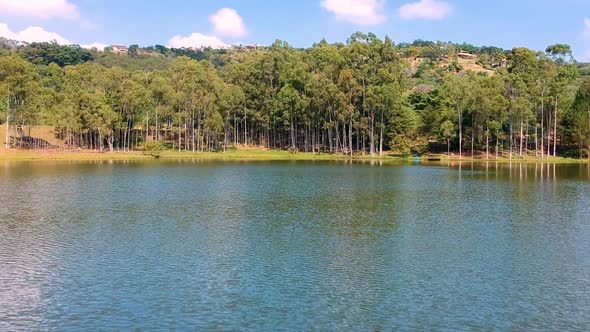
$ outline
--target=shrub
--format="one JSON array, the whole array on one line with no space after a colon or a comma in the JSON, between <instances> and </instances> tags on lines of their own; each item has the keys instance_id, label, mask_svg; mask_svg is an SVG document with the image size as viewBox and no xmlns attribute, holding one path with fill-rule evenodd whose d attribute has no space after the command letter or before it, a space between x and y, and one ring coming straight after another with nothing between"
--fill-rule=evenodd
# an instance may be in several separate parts
<instances>
[{"instance_id":1,"label":"shrub","mask_svg":"<svg viewBox=\"0 0 590 332\"><path fill-rule=\"evenodd\" d=\"M161 154L165 149L165 145L163 143L155 141L152 141L144 143L142 150L144 155L148 155L153 157L157 159L160 158Z\"/></svg>"},{"instance_id":2,"label":"shrub","mask_svg":"<svg viewBox=\"0 0 590 332\"><path fill-rule=\"evenodd\" d=\"M425 138L408 137L404 135L396 135L391 139L390 145L392 152L396 155L406 156L417 155L421 155L428 151L428 140L424 139Z\"/></svg>"}]
</instances>

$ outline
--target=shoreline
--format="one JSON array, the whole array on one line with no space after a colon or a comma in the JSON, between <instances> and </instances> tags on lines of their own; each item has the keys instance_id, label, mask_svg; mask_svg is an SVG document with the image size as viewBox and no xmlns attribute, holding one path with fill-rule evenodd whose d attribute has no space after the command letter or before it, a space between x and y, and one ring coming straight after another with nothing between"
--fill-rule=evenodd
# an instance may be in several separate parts
<instances>
[{"instance_id":1,"label":"shoreline","mask_svg":"<svg viewBox=\"0 0 590 332\"><path fill-rule=\"evenodd\" d=\"M189 152L167 151L163 152L159 160L195 160L228 161L343 161L352 160L349 155L322 153L311 153L303 152L295 153L279 150L270 150L255 149L251 150L242 150L227 152ZM125 161L158 160L152 157L144 155L141 151L119 152L110 152L70 151L62 152L15 150L1 150L0 155L0 161ZM588 159L578 159L559 157L552 157L543 159L534 157L516 158L506 158L492 159L464 157L460 159L455 156L449 157L445 155L428 155L420 157L405 157L388 155L378 156L372 158L368 155L356 155L351 158L355 161L401 162L452 163L462 162L471 163L566 163L573 164L590 163Z\"/></svg>"}]
</instances>

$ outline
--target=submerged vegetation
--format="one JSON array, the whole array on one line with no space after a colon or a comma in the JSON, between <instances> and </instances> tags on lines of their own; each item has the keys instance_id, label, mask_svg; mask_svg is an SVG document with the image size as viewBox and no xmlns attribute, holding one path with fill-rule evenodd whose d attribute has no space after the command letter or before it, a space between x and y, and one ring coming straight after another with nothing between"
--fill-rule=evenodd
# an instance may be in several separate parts
<instances>
[{"instance_id":1,"label":"submerged vegetation","mask_svg":"<svg viewBox=\"0 0 590 332\"><path fill-rule=\"evenodd\" d=\"M149 156L158 157L172 152L232 152L239 146L253 146L263 149L276 149L296 158L300 152L375 157L388 153L403 156L439 153L458 158L477 155L483 158L546 158L552 156L590 157L590 78L585 78L586 68L574 60L569 46L560 44L550 46L542 53L519 47L511 50L462 44L421 41L396 45L388 36L383 40L372 34L355 33L344 43L331 44L322 41L307 49L296 49L281 40L268 47L225 50L178 50L159 46L143 48L133 45L127 54L83 50L79 47L38 43L22 45L13 41L0 40L0 108L6 148L39 149L67 148L100 151L140 151ZM52 144L29 133L32 126L51 126L60 144Z\"/></svg>"}]
</instances>

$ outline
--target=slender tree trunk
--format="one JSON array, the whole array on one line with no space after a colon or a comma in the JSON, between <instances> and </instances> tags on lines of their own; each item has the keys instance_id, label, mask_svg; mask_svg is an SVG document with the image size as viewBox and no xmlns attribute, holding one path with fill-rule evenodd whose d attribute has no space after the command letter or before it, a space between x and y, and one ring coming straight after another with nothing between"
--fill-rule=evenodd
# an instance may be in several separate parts
<instances>
[{"instance_id":1,"label":"slender tree trunk","mask_svg":"<svg viewBox=\"0 0 590 332\"><path fill-rule=\"evenodd\" d=\"M520 127L520 137L519 144L519 156L522 157L523 155L523 140L524 142L523 123L521 118Z\"/></svg>"},{"instance_id":2,"label":"slender tree trunk","mask_svg":"<svg viewBox=\"0 0 590 332\"><path fill-rule=\"evenodd\" d=\"M496 144L495 155L495 159L498 160L499 143L499 134L500 133L496 132Z\"/></svg>"},{"instance_id":3,"label":"slender tree trunk","mask_svg":"<svg viewBox=\"0 0 590 332\"><path fill-rule=\"evenodd\" d=\"M181 120L179 115L178 130L178 151L181 152L181 141L182 137L181 126Z\"/></svg>"},{"instance_id":4,"label":"slender tree trunk","mask_svg":"<svg viewBox=\"0 0 590 332\"><path fill-rule=\"evenodd\" d=\"M338 155L339 151L340 141L339 127L339 124L336 122L334 125L334 127L335 135L333 139L331 132L332 132L331 128L329 134L329 138L331 146L331 150L333 148L336 154L337 153Z\"/></svg>"},{"instance_id":5,"label":"slender tree trunk","mask_svg":"<svg viewBox=\"0 0 590 332\"><path fill-rule=\"evenodd\" d=\"M202 152L203 150L201 140L201 135L202 137L201 130L201 111L198 111L197 114L197 126L196 124L197 130L196 135L197 147L197 151Z\"/></svg>"},{"instance_id":6,"label":"slender tree trunk","mask_svg":"<svg viewBox=\"0 0 590 332\"><path fill-rule=\"evenodd\" d=\"M114 137L112 131L109 135L108 139L107 139L110 153L111 152L113 152L113 147Z\"/></svg>"},{"instance_id":7,"label":"slender tree trunk","mask_svg":"<svg viewBox=\"0 0 590 332\"><path fill-rule=\"evenodd\" d=\"M462 123L463 121L462 112L459 108L458 111L458 118L459 136L459 159L462 159L462 144L463 140Z\"/></svg>"},{"instance_id":8,"label":"slender tree trunk","mask_svg":"<svg viewBox=\"0 0 590 332\"><path fill-rule=\"evenodd\" d=\"M534 141L535 147L535 156L537 159L538 155L538 128L535 124L535 143Z\"/></svg>"},{"instance_id":9,"label":"slender tree trunk","mask_svg":"<svg viewBox=\"0 0 590 332\"><path fill-rule=\"evenodd\" d=\"M382 156L383 156L383 133L384 121L384 117L383 112L381 112L381 116L380 133L379 150L379 155Z\"/></svg>"},{"instance_id":10,"label":"slender tree trunk","mask_svg":"<svg viewBox=\"0 0 590 332\"><path fill-rule=\"evenodd\" d=\"M556 98L555 112L554 119L554 135L553 154L555 156L557 156L556 151L557 151L557 147L558 131L557 126L558 108L559 98Z\"/></svg>"},{"instance_id":11,"label":"slender tree trunk","mask_svg":"<svg viewBox=\"0 0 590 332\"><path fill-rule=\"evenodd\" d=\"M373 159L375 156L375 135L374 128L375 116L374 111L371 111L371 119L370 138L370 150L371 158Z\"/></svg>"},{"instance_id":12,"label":"slender tree trunk","mask_svg":"<svg viewBox=\"0 0 590 332\"><path fill-rule=\"evenodd\" d=\"M102 153L103 151L103 140L100 128L98 131L99 147L99 153Z\"/></svg>"},{"instance_id":13,"label":"slender tree trunk","mask_svg":"<svg viewBox=\"0 0 590 332\"><path fill-rule=\"evenodd\" d=\"M7 101L6 118L6 128L5 139L6 139L5 143L5 147L7 150L10 149L10 97L7 97Z\"/></svg>"},{"instance_id":14,"label":"slender tree trunk","mask_svg":"<svg viewBox=\"0 0 590 332\"><path fill-rule=\"evenodd\" d=\"M134 150L133 149L133 130L134 124L132 120L130 120L129 126L129 130L128 141L129 139L128 146L128 151Z\"/></svg>"},{"instance_id":15,"label":"slender tree trunk","mask_svg":"<svg viewBox=\"0 0 590 332\"><path fill-rule=\"evenodd\" d=\"M247 135L247 111L245 107L244 108L244 145L247 146L248 146Z\"/></svg>"},{"instance_id":16,"label":"slender tree trunk","mask_svg":"<svg viewBox=\"0 0 590 332\"><path fill-rule=\"evenodd\" d=\"M550 110L549 112L549 120L547 125L548 129L547 138L547 157L551 157L551 129L552 115Z\"/></svg>"},{"instance_id":17,"label":"slender tree trunk","mask_svg":"<svg viewBox=\"0 0 590 332\"><path fill-rule=\"evenodd\" d=\"M352 130L353 130L352 128L353 122L352 115L351 115L349 127L349 147L351 160L353 157L353 152L352 143L353 145ZM358 142L358 137L357 139L357 144Z\"/></svg>"},{"instance_id":18,"label":"slender tree trunk","mask_svg":"<svg viewBox=\"0 0 590 332\"><path fill-rule=\"evenodd\" d=\"M357 135L356 140L356 150L362 153L363 157L365 153L365 148L366 147L365 142L365 135L361 135L360 121L357 125L356 131Z\"/></svg>"},{"instance_id":19,"label":"slender tree trunk","mask_svg":"<svg viewBox=\"0 0 590 332\"><path fill-rule=\"evenodd\" d=\"M524 151L524 155L527 156L528 156L528 154L530 146L530 140L529 142L530 133L529 124L527 123L525 127L525 133L524 140L525 138Z\"/></svg>"},{"instance_id":20,"label":"slender tree trunk","mask_svg":"<svg viewBox=\"0 0 590 332\"><path fill-rule=\"evenodd\" d=\"M486 128L486 159L489 159L489 128Z\"/></svg>"},{"instance_id":21,"label":"slender tree trunk","mask_svg":"<svg viewBox=\"0 0 590 332\"><path fill-rule=\"evenodd\" d=\"M146 129L145 138L145 143L149 142L148 141L149 131L149 113L150 112L146 111L146 127L145 131Z\"/></svg>"},{"instance_id":22,"label":"slender tree trunk","mask_svg":"<svg viewBox=\"0 0 590 332\"><path fill-rule=\"evenodd\" d=\"M346 126L346 121L344 120L342 124L342 133L343 131L342 137L342 141L338 143L341 145L341 149L343 154L347 154L350 152L347 150L348 138L348 134ZM351 138L350 143L351 144L349 147L348 145L348 149L352 149L352 139Z\"/></svg>"},{"instance_id":23,"label":"slender tree trunk","mask_svg":"<svg viewBox=\"0 0 590 332\"><path fill-rule=\"evenodd\" d=\"M543 86L543 90L541 92L541 159L545 159L545 86Z\"/></svg>"},{"instance_id":24,"label":"slender tree trunk","mask_svg":"<svg viewBox=\"0 0 590 332\"><path fill-rule=\"evenodd\" d=\"M509 143L510 149L509 153L510 155L510 159L512 159L513 153L513 135L514 137L513 130L513 123L512 125L513 120L511 118L510 125L510 145Z\"/></svg>"},{"instance_id":25,"label":"slender tree trunk","mask_svg":"<svg viewBox=\"0 0 590 332\"><path fill-rule=\"evenodd\" d=\"M160 107L160 103L159 103L155 110L155 126L156 134L155 132L156 141L159 142L159 116L158 111Z\"/></svg>"},{"instance_id":26,"label":"slender tree trunk","mask_svg":"<svg viewBox=\"0 0 590 332\"><path fill-rule=\"evenodd\" d=\"M128 132L129 120L126 120L125 125L124 131L123 134L123 151L126 152L127 150L127 146L128 138L127 140ZM108 138L107 136L107 140L108 142Z\"/></svg>"},{"instance_id":27,"label":"slender tree trunk","mask_svg":"<svg viewBox=\"0 0 590 332\"><path fill-rule=\"evenodd\" d=\"M228 115L227 113L226 118L224 121L224 138L223 147L223 151L226 152L226 150L228 139L229 132L228 131L228 125L229 113Z\"/></svg>"},{"instance_id":28,"label":"slender tree trunk","mask_svg":"<svg viewBox=\"0 0 590 332\"><path fill-rule=\"evenodd\" d=\"M129 137L128 139L129 133L129 120L126 120L125 123L125 128L123 131L123 152L127 152L127 148L129 147Z\"/></svg>"},{"instance_id":29,"label":"slender tree trunk","mask_svg":"<svg viewBox=\"0 0 590 332\"><path fill-rule=\"evenodd\" d=\"M139 137L141 136L141 132L139 131L135 131L135 143L132 148L133 151L137 146L139 143Z\"/></svg>"},{"instance_id":30,"label":"slender tree trunk","mask_svg":"<svg viewBox=\"0 0 590 332\"><path fill-rule=\"evenodd\" d=\"M316 146L317 142L316 133L316 128L313 119L310 125L311 137L311 142L312 154L315 154L316 152Z\"/></svg>"},{"instance_id":31,"label":"slender tree trunk","mask_svg":"<svg viewBox=\"0 0 590 332\"><path fill-rule=\"evenodd\" d=\"M475 136L475 114L472 119L472 127L471 144L471 159L474 159L475 154L474 154Z\"/></svg>"},{"instance_id":32,"label":"slender tree trunk","mask_svg":"<svg viewBox=\"0 0 590 332\"><path fill-rule=\"evenodd\" d=\"M294 149L296 148L295 137L294 133L293 114L293 106L291 106L290 119L290 132L291 148Z\"/></svg>"},{"instance_id":33,"label":"slender tree trunk","mask_svg":"<svg viewBox=\"0 0 590 332\"><path fill-rule=\"evenodd\" d=\"M195 128L195 122L194 113L193 111L191 117L192 125L191 123L192 135L192 152L195 153L196 151L196 145Z\"/></svg>"},{"instance_id":34,"label":"slender tree trunk","mask_svg":"<svg viewBox=\"0 0 590 332\"><path fill-rule=\"evenodd\" d=\"M185 152L188 151L190 142L189 137L188 124L188 120L185 120L184 126L185 132L185 143L184 148Z\"/></svg>"}]
</instances>

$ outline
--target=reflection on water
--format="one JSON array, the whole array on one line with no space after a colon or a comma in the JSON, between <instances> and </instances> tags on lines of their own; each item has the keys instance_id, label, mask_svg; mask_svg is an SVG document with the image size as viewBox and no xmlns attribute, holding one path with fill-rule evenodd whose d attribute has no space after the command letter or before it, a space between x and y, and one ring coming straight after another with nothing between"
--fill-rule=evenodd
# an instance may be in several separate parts
<instances>
[{"instance_id":1,"label":"reflection on water","mask_svg":"<svg viewBox=\"0 0 590 332\"><path fill-rule=\"evenodd\" d=\"M549 163L534 163L480 162L475 163L469 162L450 162L447 166L457 169L461 174L465 171L474 172L485 172L486 179L490 179L489 175L494 175L497 179L507 174L509 175L508 179L512 180L516 179L521 180L526 180L530 177L535 180L556 180L572 178L583 180L590 180L590 164L584 163L569 164Z\"/></svg>"},{"instance_id":2,"label":"reflection on water","mask_svg":"<svg viewBox=\"0 0 590 332\"><path fill-rule=\"evenodd\" d=\"M221 330L411 330L589 330L590 324L590 169L587 164L450 163L425 165L335 162L283 162L231 163L191 161L159 162L50 162L0 163L0 330L129 330L134 329Z\"/></svg>"}]
</instances>

